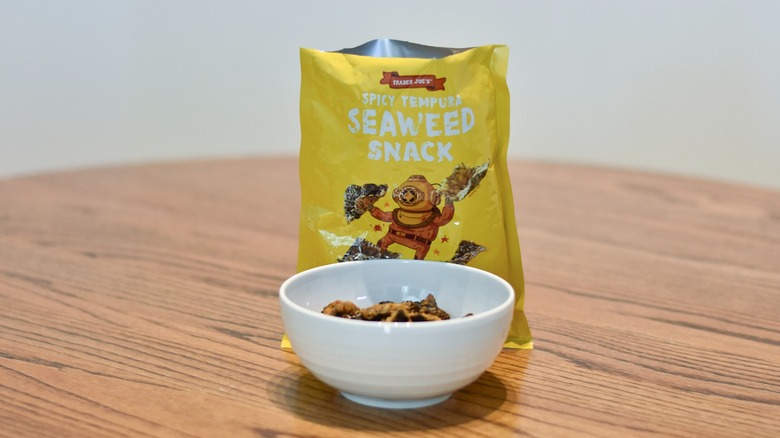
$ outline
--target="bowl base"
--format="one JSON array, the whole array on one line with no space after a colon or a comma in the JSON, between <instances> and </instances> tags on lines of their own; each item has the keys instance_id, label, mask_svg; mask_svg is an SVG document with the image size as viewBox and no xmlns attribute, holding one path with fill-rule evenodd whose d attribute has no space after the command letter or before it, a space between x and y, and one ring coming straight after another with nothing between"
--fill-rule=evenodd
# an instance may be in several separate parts
<instances>
[{"instance_id":1,"label":"bowl base","mask_svg":"<svg viewBox=\"0 0 780 438\"><path fill-rule=\"evenodd\" d=\"M360 395L344 392L342 390L341 394L346 398L356 403L368 406L389 409L412 409L425 407L440 403L448 399L453 394L449 393L444 395L429 398L421 399L400 400L379 398Z\"/></svg>"}]
</instances>

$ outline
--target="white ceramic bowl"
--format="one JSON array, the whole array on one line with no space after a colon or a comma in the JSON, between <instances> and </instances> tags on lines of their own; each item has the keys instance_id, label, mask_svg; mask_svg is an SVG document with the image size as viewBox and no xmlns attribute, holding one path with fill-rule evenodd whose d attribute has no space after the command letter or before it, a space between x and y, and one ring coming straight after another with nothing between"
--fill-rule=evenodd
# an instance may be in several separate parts
<instances>
[{"instance_id":1,"label":"white ceramic bowl","mask_svg":"<svg viewBox=\"0 0 780 438\"><path fill-rule=\"evenodd\" d=\"M452 393L477 379L492 363L501 350L509 329L514 307L514 293L512 287L500 277L478 269L444 262L404 260L377 260L339 263L320 267L299 273L288 279L280 288L281 310L286 332L296 353L305 367L320 380L341 391L344 396L358 403L385 408L411 408L431 405L446 400ZM441 308L450 314L453 319L442 321L396 323L353 320L321 314L322 308L334 300L351 301L363 308L382 301L422 300L428 293L432 293ZM474 316L461 317L469 313Z\"/></svg>"}]
</instances>

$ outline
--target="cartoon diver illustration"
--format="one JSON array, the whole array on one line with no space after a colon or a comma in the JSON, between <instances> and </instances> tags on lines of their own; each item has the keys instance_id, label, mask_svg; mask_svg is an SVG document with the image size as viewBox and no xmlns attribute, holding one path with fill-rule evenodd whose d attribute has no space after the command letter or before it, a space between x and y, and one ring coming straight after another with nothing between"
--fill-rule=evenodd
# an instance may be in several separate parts
<instances>
[{"instance_id":1,"label":"cartoon diver illustration","mask_svg":"<svg viewBox=\"0 0 780 438\"><path fill-rule=\"evenodd\" d=\"M370 214L378 220L390 223L388 233L378 241L377 245L385 251L391 244L398 244L413 249L415 253L415 259L421 260L425 258L433 242L437 236L439 228L452 220L455 211L452 199L447 196L444 207L440 210L437 205L441 203L442 194L421 175L413 175L392 191L392 199L400 206L388 213L375 206L370 210Z\"/></svg>"}]
</instances>

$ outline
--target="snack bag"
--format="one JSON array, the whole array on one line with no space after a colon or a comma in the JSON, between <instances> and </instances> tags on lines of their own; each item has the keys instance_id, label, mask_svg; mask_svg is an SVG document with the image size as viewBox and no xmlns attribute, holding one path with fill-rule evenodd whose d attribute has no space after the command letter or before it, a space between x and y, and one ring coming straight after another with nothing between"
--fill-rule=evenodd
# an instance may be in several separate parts
<instances>
[{"instance_id":1,"label":"snack bag","mask_svg":"<svg viewBox=\"0 0 780 438\"><path fill-rule=\"evenodd\" d=\"M510 184L506 163L509 128L509 93L505 82L509 48L499 45L460 49L438 48L391 40L376 40L358 47L335 52L300 49L302 80L300 103L301 132L300 167L302 202L300 223L298 269L304 270L326 264L373 259L421 259L464 264L491 272L509 281L516 291L516 308L506 347L531 348L531 337L524 311L524 282Z\"/></svg>"}]
</instances>

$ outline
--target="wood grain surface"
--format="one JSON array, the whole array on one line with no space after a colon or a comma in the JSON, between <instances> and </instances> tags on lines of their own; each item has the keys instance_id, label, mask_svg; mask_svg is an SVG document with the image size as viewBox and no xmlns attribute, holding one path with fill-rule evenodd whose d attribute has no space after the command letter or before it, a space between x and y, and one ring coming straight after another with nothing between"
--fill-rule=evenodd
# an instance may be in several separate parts
<instances>
[{"instance_id":1,"label":"wood grain surface","mask_svg":"<svg viewBox=\"0 0 780 438\"><path fill-rule=\"evenodd\" d=\"M121 436L334 437L367 435L444 437L561 436L780 437L780 192L671 176L588 167L522 162L510 164L527 285L526 309L536 342L534 351L505 351L481 378L440 405L414 410L389 411L355 405L316 379L302 367L294 354L278 349L283 330L277 299L278 286L295 271L299 201L296 160L284 158L207 161L118 167L50 174L0 181L0 435L11 437Z\"/></svg>"}]
</instances>

